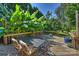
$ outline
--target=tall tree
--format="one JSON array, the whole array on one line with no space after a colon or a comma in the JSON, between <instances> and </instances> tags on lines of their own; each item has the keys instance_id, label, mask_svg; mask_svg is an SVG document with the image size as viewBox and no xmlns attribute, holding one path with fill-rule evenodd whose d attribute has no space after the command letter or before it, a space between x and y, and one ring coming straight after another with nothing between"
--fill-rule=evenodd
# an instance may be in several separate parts
<instances>
[{"instance_id":1,"label":"tall tree","mask_svg":"<svg viewBox=\"0 0 79 59\"><path fill-rule=\"evenodd\" d=\"M43 16L43 14L37 7L33 7L32 9L32 13L38 10L38 13L36 15L37 18L41 18L39 17Z\"/></svg>"},{"instance_id":2,"label":"tall tree","mask_svg":"<svg viewBox=\"0 0 79 59\"><path fill-rule=\"evenodd\" d=\"M72 4L64 4L64 9L65 11L64 16L68 19L66 20L70 23L68 23L70 28L73 29L75 29L76 24L75 26L76 22L75 17L75 11L78 10L79 10L79 4L75 3L70 3Z\"/></svg>"},{"instance_id":3,"label":"tall tree","mask_svg":"<svg viewBox=\"0 0 79 59\"><path fill-rule=\"evenodd\" d=\"M58 18L58 21L60 21L62 26L61 26L63 31L66 28L69 32L70 30L73 26L72 26L73 24L75 25L74 23L72 23L72 19L75 19L74 17L75 17L75 14L74 15L75 11L74 11L75 9L74 8L76 8L76 5L73 6L73 4L62 4L56 9L56 13ZM73 10L74 12L72 12ZM70 5L72 5L70 6ZM72 7L71 6L72 6ZM72 16L73 15L73 16Z\"/></svg>"},{"instance_id":4,"label":"tall tree","mask_svg":"<svg viewBox=\"0 0 79 59\"><path fill-rule=\"evenodd\" d=\"M46 16L47 19L50 19L52 15L52 12L51 11L47 11Z\"/></svg>"}]
</instances>

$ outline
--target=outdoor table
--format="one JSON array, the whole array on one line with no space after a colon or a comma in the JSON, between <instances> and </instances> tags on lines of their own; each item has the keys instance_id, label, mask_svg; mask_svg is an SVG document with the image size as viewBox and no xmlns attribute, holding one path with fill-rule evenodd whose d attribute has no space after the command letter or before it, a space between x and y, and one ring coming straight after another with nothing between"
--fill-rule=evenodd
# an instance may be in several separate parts
<instances>
[{"instance_id":1,"label":"outdoor table","mask_svg":"<svg viewBox=\"0 0 79 59\"><path fill-rule=\"evenodd\" d=\"M38 47L44 43L45 41L46 40L38 39L34 39L31 41L34 47Z\"/></svg>"}]
</instances>

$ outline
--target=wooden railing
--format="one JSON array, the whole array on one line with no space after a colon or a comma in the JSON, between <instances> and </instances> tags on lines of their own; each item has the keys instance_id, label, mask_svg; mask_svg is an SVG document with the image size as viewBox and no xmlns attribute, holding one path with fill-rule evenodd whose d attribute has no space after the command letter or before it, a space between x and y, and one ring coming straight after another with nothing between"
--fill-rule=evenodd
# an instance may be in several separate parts
<instances>
[{"instance_id":1,"label":"wooden railing","mask_svg":"<svg viewBox=\"0 0 79 59\"><path fill-rule=\"evenodd\" d=\"M39 33L44 33L42 31L39 31L35 32L28 32L22 33L10 34L4 35L4 37L16 36L21 35L26 35Z\"/></svg>"},{"instance_id":2,"label":"wooden railing","mask_svg":"<svg viewBox=\"0 0 79 59\"><path fill-rule=\"evenodd\" d=\"M10 34L4 35L4 37L14 36L21 35L28 34L32 34L32 32L24 32L26 33L22 33Z\"/></svg>"}]
</instances>

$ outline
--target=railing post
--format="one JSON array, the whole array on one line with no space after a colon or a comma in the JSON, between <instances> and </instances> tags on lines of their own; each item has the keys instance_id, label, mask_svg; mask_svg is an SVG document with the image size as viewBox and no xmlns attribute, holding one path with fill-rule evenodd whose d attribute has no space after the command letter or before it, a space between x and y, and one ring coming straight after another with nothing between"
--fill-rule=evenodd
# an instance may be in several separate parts
<instances>
[{"instance_id":1,"label":"railing post","mask_svg":"<svg viewBox=\"0 0 79 59\"><path fill-rule=\"evenodd\" d=\"M76 21L76 32L75 33L71 33L73 34L72 39L72 44L74 48L79 49L79 13L76 9L76 14L75 12L76 17L75 15Z\"/></svg>"},{"instance_id":2,"label":"railing post","mask_svg":"<svg viewBox=\"0 0 79 59\"><path fill-rule=\"evenodd\" d=\"M7 45L8 44L7 37L4 37L3 40L4 44Z\"/></svg>"},{"instance_id":3,"label":"railing post","mask_svg":"<svg viewBox=\"0 0 79 59\"><path fill-rule=\"evenodd\" d=\"M79 13L76 9L76 34L78 38L79 36Z\"/></svg>"}]
</instances>

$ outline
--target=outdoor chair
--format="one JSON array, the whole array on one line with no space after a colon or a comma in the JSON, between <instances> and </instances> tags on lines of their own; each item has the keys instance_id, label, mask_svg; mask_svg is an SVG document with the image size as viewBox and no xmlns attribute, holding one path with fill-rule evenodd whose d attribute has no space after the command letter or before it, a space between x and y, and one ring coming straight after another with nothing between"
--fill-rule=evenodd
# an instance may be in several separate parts
<instances>
[{"instance_id":1,"label":"outdoor chair","mask_svg":"<svg viewBox=\"0 0 79 59\"><path fill-rule=\"evenodd\" d=\"M25 56L29 56L34 54L35 51L36 53L37 48L32 47L34 46L29 46L24 42L21 40L18 42L21 44L22 48L22 55Z\"/></svg>"},{"instance_id":2,"label":"outdoor chair","mask_svg":"<svg viewBox=\"0 0 79 59\"><path fill-rule=\"evenodd\" d=\"M16 39L12 38L12 43L15 48L19 51L23 48L21 46Z\"/></svg>"}]
</instances>

